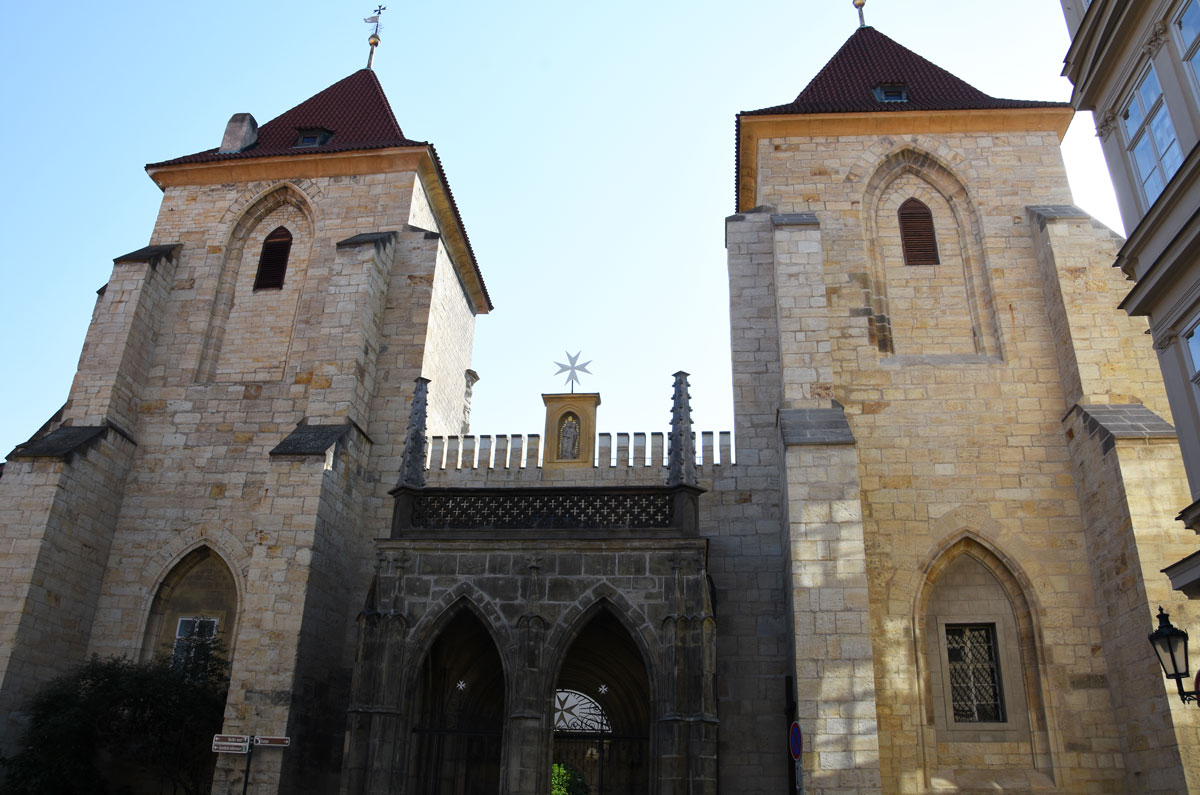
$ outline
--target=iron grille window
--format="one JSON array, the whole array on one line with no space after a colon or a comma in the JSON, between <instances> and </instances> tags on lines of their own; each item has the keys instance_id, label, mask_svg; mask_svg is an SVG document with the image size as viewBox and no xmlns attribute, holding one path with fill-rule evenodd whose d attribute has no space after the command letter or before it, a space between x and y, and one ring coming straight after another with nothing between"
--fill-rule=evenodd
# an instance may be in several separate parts
<instances>
[{"instance_id":1,"label":"iron grille window","mask_svg":"<svg viewBox=\"0 0 1200 795\"><path fill-rule=\"evenodd\" d=\"M959 723L1002 723L1006 720L994 624L964 624L945 626L951 698L954 720Z\"/></svg>"},{"instance_id":2,"label":"iron grille window","mask_svg":"<svg viewBox=\"0 0 1200 795\"><path fill-rule=\"evenodd\" d=\"M287 267L292 240L292 236L286 228L281 226L272 231L264 242L254 283L253 289L275 289L282 288Z\"/></svg>"},{"instance_id":3,"label":"iron grille window","mask_svg":"<svg viewBox=\"0 0 1200 795\"><path fill-rule=\"evenodd\" d=\"M905 265L939 265L938 251L932 214L928 207L918 199L910 198L901 205L898 211L899 224Z\"/></svg>"}]
</instances>

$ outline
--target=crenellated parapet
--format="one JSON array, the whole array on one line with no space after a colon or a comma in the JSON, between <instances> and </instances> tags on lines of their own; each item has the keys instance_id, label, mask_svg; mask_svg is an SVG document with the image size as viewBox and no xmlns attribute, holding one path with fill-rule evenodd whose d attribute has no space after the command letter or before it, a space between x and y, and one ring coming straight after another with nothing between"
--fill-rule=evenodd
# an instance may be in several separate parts
<instances>
[{"instance_id":1,"label":"crenellated parapet","mask_svg":"<svg viewBox=\"0 0 1200 795\"><path fill-rule=\"evenodd\" d=\"M634 483L659 484L666 482L669 470L665 433L597 433L596 453L591 466L566 470L543 467L545 455L540 434L434 436L429 439L426 480L428 486L448 486L460 484L551 482L566 484L618 480ZM702 481L713 477L723 468L733 464L732 433L725 431L717 433L705 431L699 433L695 451L697 478Z\"/></svg>"}]
</instances>

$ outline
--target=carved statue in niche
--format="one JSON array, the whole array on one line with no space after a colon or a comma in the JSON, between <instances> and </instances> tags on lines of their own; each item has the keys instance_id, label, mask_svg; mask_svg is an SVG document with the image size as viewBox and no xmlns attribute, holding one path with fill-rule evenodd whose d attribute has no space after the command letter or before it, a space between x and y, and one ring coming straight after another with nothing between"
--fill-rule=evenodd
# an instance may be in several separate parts
<instances>
[{"instance_id":1,"label":"carved statue in niche","mask_svg":"<svg viewBox=\"0 0 1200 795\"><path fill-rule=\"evenodd\" d=\"M560 421L559 430L558 459L563 460L577 459L579 455L579 445L580 423L578 417L573 413L567 412Z\"/></svg>"}]
</instances>

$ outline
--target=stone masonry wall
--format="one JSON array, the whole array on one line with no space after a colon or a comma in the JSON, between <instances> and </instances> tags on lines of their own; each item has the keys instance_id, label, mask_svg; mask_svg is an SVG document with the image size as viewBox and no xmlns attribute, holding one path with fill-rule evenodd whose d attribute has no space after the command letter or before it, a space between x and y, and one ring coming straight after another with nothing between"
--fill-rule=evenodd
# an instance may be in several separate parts
<instances>
[{"instance_id":1,"label":"stone masonry wall","mask_svg":"<svg viewBox=\"0 0 1200 795\"><path fill-rule=\"evenodd\" d=\"M803 764L806 788L818 792L878 792L881 786L870 617L867 610L867 590L857 450L844 439L839 444L807 427L796 428L801 435L794 439L781 411L774 437L777 445L781 433L785 445L784 518L793 637L796 717L808 739ZM821 410L830 405L834 375L828 301L823 280L824 261L821 231L814 214L773 215L763 224L762 213L752 213L742 223L758 230L759 241L771 246L783 388L781 408ZM801 414L796 419L802 426L810 415Z\"/></svg>"},{"instance_id":2,"label":"stone masonry wall","mask_svg":"<svg viewBox=\"0 0 1200 795\"><path fill-rule=\"evenodd\" d=\"M898 345L894 351L901 354L973 354L977 352L975 331L967 289L963 245L953 211L945 198L930 184L910 173L900 176L884 190L876 209L874 244L887 285L888 320L892 338ZM933 218L939 262L935 265L907 265L904 258L898 216L899 206L908 198L916 198L927 206ZM938 307L936 312L929 311L932 306Z\"/></svg>"},{"instance_id":3,"label":"stone masonry wall","mask_svg":"<svg viewBox=\"0 0 1200 795\"><path fill-rule=\"evenodd\" d=\"M774 407L802 407L815 396L827 396L845 406L857 452L871 625L883 790L913 793L931 785L989 785L1016 772L983 741L969 756L972 769L940 770L936 740L929 732L929 680L913 642L924 630L920 605L945 556L968 542L980 546L1030 607L1029 649L1035 702L1045 703L1046 727L1032 715L1030 729L1045 739L1046 751L1033 754L1021 779L1029 784L1046 775L1063 791L1108 791L1123 786L1122 760L1111 753L1118 723L1106 690L1092 688L1105 617L1094 599L1083 513L1060 420L1070 406L1063 390L1053 327L1027 204L1064 205L1071 201L1054 132L782 138L759 141L758 201L785 217L811 213L819 227L822 267L784 279L785 261L776 266L775 282L758 285L779 306L778 337L786 378ZM975 307L994 313L975 322L985 336L977 353L914 351L902 332L893 328L895 356L881 340L890 319L885 315L892 283L874 283L868 199L888 186L877 181L876 170L902 160L909 164L893 174L915 173L932 186L951 185L961 229L937 229L938 239L957 234L970 250ZM814 287L826 291L829 352L798 344L819 322L795 307L813 307ZM1111 394L1142 379L1136 363L1132 372L1096 367ZM779 226L765 254L792 258L791 226ZM787 480L790 493L809 477L799 461ZM1103 363L1141 359L1123 347ZM1145 339L1123 327L1118 348ZM795 591L797 605L821 596ZM810 500L800 499L789 506L794 515ZM735 326L735 387L739 379Z\"/></svg>"},{"instance_id":4,"label":"stone masonry wall","mask_svg":"<svg viewBox=\"0 0 1200 795\"><path fill-rule=\"evenodd\" d=\"M782 334L776 297L771 216L766 212L732 216L725 221L730 291L731 339L737 468L713 483L720 502L715 517L721 534L710 546L713 576L718 585L718 605L727 593L745 595L736 617L738 642L720 644L721 696L733 703L722 708L721 787L766 792L783 791L788 785L791 762L781 747L764 747L748 738L784 736L793 717L789 712L785 678L795 675L792 645L784 498L782 486L783 459L776 417L791 366L804 367L781 355L780 348L790 342L806 344L796 329ZM729 685L727 672L753 663L760 673ZM724 607L718 614L718 634L729 631ZM738 732L748 749L734 743L729 732ZM731 757L745 764L731 770ZM737 723L726 717L736 713Z\"/></svg>"},{"instance_id":5,"label":"stone masonry wall","mask_svg":"<svg viewBox=\"0 0 1200 795\"><path fill-rule=\"evenodd\" d=\"M293 335L299 324L298 311L302 296L306 296L306 279L314 244L311 218L295 206L283 204L259 220L246 236L244 242L226 265L233 273L233 293L231 311L224 323L224 344L220 347L214 380L229 382L272 382L281 380L293 341ZM260 257L266 237L280 226L287 228L292 237L282 288L254 289Z\"/></svg>"},{"instance_id":6,"label":"stone masonry wall","mask_svg":"<svg viewBox=\"0 0 1200 795\"><path fill-rule=\"evenodd\" d=\"M1067 404L1141 402L1170 423L1171 415L1157 364L1147 348L1145 319L1114 310L1130 287L1120 270L1111 266L1123 239L1073 207L1030 207L1029 211L1036 241L1036 251L1060 362Z\"/></svg>"},{"instance_id":7,"label":"stone masonry wall","mask_svg":"<svg viewBox=\"0 0 1200 795\"><path fill-rule=\"evenodd\" d=\"M24 727L23 709L40 686L84 658L89 628L103 617L97 610L97 597L122 495L123 480L133 456L134 444L111 429L100 438L64 460L41 459L9 460L0 483L0 716L0 754L9 753Z\"/></svg>"},{"instance_id":8,"label":"stone masonry wall","mask_svg":"<svg viewBox=\"0 0 1200 795\"><path fill-rule=\"evenodd\" d=\"M452 434L462 428L467 371L471 365L474 318L467 296L443 246L439 246L433 281L424 349L426 353L422 375L430 379L427 427L430 433Z\"/></svg>"},{"instance_id":9,"label":"stone masonry wall","mask_svg":"<svg viewBox=\"0 0 1200 795\"><path fill-rule=\"evenodd\" d=\"M788 758L778 747L764 747L762 737L784 736L790 720L784 713L789 645L783 598L779 519L767 513L778 504L767 487L775 470L761 465L759 451L739 450L737 464L729 462L728 436L715 448L711 434L700 433L698 483L708 491L700 496L700 535L708 542L708 572L715 586L718 678L719 762L721 791L774 792L787 785ZM633 434L619 434L613 447L610 434L599 434L599 467L557 468L536 466L536 452L529 458L535 437L469 437L431 440L427 487L572 486L663 485L667 478L661 435ZM669 381L664 380L662 394L665 407L670 399ZM742 456L756 463L744 464Z\"/></svg>"},{"instance_id":10,"label":"stone masonry wall","mask_svg":"<svg viewBox=\"0 0 1200 795\"><path fill-rule=\"evenodd\" d=\"M655 704L646 706L653 724L644 727L661 754L672 748L681 754L681 774L699 747L672 741L663 733L681 718L696 724L709 700L696 691L712 687L711 671L691 670L674 635L673 625L686 615L707 615L704 571L705 541L693 538L633 538L546 540L524 535L511 539L398 538L381 541L377 598L387 602L380 608L402 616L401 636L383 638L400 663L372 675L386 683L359 695L376 727L363 736L357 748L367 766L353 768L347 776L359 787L370 770L402 771L408 760L407 746L398 753L389 746L395 737L407 742L414 719L411 709L424 653L463 602L489 631L505 673L505 732L518 737L506 744L507 775L501 791L533 795L548 789L551 706L558 673L576 633L605 604L641 651ZM692 759L693 777L681 779L670 773L676 760L665 756L662 770L650 762L641 770L659 775L663 793L713 792L713 759ZM365 791L395 791L378 785Z\"/></svg>"},{"instance_id":11,"label":"stone masonry wall","mask_svg":"<svg viewBox=\"0 0 1200 795\"><path fill-rule=\"evenodd\" d=\"M1171 590L1169 580L1158 570L1194 551L1194 541L1176 527L1170 509L1187 490L1177 444L1173 439L1149 440L1120 439L1109 449L1103 431L1090 431L1084 417L1076 410L1064 422L1072 446L1074 467L1087 522L1087 542L1094 590L1103 621L1103 659L1096 661L1098 685L1107 687L1121 731L1109 743L1120 748L1126 760L1123 785L1128 792L1181 792L1195 790L1200 758L1195 710L1179 701L1173 684L1166 679L1145 638L1156 625L1153 616L1157 605L1165 606L1177 626L1196 625L1197 611L1184 596Z\"/></svg>"},{"instance_id":12,"label":"stone masonry wall","mask_svg":"<svg viewBox=\"0 0 1200 795\"><path fill-rule=\"evenodd\" d=\"M136 425L138 409L153 358L155 336L163 325L163 315L178 261L175 257L162 256L150 259L115 262L109 279L98 298L63 415L65 424L96 425L112 422L129 431Z\"/></svg>"},{"instance_id":13,"label":"stone masonry wall","mask_svg":"<svg viewBox=\"0 0 1200 795\"><path fill-rule=\"evenodd\" d=\"M153 596L166 574L191 550L204 543L224 559L238 583L240 617L231 650L233 666L226 730L281 734L291 731L305 752L254 761L262 791L328 792L330 771L336 768L352 651L353 625L371 576L371 542L390 522L389 472L396 472L413 382L425 365L424 343L440 242L408 226L414 173L298 179L287 184L249 183L167 188L152 241L183 244L164 304L152 360L130 432L138 443L117 518L88 651L139 656ZM312 247L297 304L297 321L283 361L271 363L273 380L228 380L215 366L234 341L254 332L236 319L228 250L265 202L282 202L305 211L312 224ZM350 420L367 434L352 428L329 471L324 454L287 462L267 454L301 422L340 423ZM390 241L340 250L335 244L360 233L396 232ZM223 764L215 792L240 785L240 778ZM447 350L459 343L469 349L470 338L444 341Z\"/></svg>"}]
</instances>

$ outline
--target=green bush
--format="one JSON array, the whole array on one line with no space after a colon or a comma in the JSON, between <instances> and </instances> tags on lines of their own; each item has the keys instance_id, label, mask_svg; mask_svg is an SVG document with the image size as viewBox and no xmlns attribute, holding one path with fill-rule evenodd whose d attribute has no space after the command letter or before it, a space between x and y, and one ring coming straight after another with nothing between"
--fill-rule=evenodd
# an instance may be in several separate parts
<instances>
[{"instance_id":1,"label":"green bush","mask_svg":"<svg viewBox=\"0 0 1200 795\"><path fill-rule=\"evenodd\" d=\"M162 657L150 663L136 663L124 658L93 658L45 685L33 699L28 710L28 727L15 756L0 760L5 772L5 791L11 795L95 795L136 791L153 782L154 791L200 795L210 789L215 754L211 752L211 737L221 729L227 685L227 665L211 639L196 638L180 655Z\"/></svg>"},{"instance_id":2,"label":"green bush","mask_svg":"<svg viewBox=\"0 0 1200 795\"><path fill-rule=\"evenodd\" d=\"M588 795L588 789L585 779L574 767L558 763L554 763L552 770L552 795Z\"/></svg>"}]
</instances>

